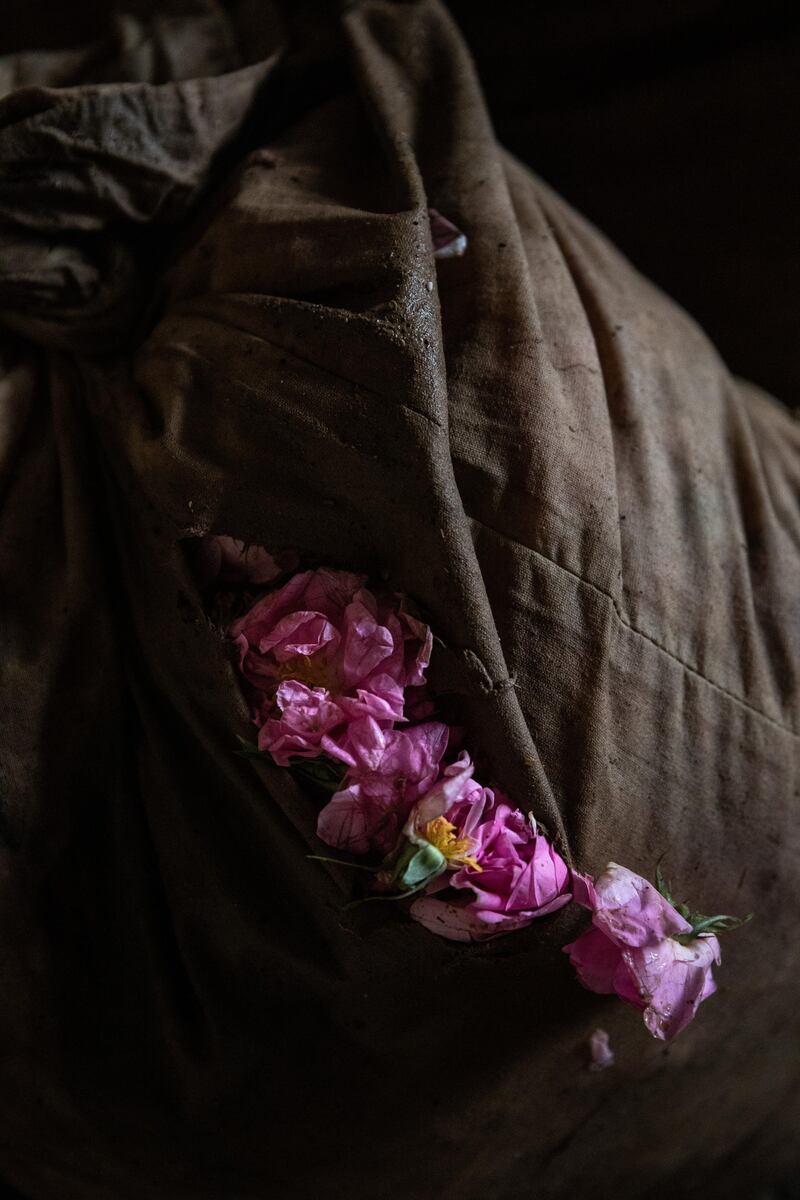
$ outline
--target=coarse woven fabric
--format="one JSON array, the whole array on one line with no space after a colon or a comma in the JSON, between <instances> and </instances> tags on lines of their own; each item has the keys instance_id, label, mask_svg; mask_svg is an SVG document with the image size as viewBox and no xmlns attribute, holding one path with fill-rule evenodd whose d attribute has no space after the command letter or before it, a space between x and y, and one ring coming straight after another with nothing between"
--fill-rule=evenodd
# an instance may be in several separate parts
<instances>
[{"instance_id":1,"label":"coarse woven fabric","mask_svg":"<svg viewBox=\"0 0 800 1200\"><path fill-rule=\"evenodd\" d=\"M496 145L471 64L445 11L430 0L286 6L268 16L184 1L170 19L142 16L87 52L6 59L0 75L12 88L0 103L0 309L2 313L0 584L2 591L0 1175L32 1200L397 1200L554 1200L587 1192L620 1198L743 1197L797 1165L800 1104L798 737L800 730L800 427L765 394L732 378L700 331L545 186ZM757 912L756 922L724 942L719 992L673 1045L651 1041L633 1010L580 990L561 951L586 919L573 907L497 942L468 947L436 939L389 904L342 912L353 886L347 871L314 862L316 807L285 772L235 756L248 719L220 633L206 619L180 543L210 530L381 575L421 604L442 640L430 671L484 760L483 774L536 814L572 861L596 871L612 858L650 876L660 855L677 891L702 911ZM464 258L434 261L426 212L432 205L468 235ZM608 1029L617 1066L588 1072L589 1035Z\"/></svg>"}]
</instances>

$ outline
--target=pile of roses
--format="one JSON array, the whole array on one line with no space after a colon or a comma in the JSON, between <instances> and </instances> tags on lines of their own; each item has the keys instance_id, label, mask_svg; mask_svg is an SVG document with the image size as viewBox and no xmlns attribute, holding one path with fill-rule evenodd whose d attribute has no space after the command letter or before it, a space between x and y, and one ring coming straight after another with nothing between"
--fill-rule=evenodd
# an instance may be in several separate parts
<instances>
[{"instance_id":1,"label":"pile of roses","mask_svg":"<svg viewBox=\"0 0 800 1200\"><path fill-rule=\"evenodd\" d=\"M403 597L368 591L365 576L323 568L299 572L255 601L228 629L258 735L257 749L283 767L315 766L315 780L328 779L331 795L318 817L319 840L338 851L365 857L373 872L371 894L410 901L410 916L436 934L459 941L477 941L517 930L575 900L592 914L591 928L566 948L581 983L591 991L614 994L643 1012L644 1024L654 1036L665 1040L680 1032L715 988L711 967L721 959L716 933L738 923L731 917L700 918L628 869L611 863L596 879L572 871L533 819L506 796L476 781L472 761L452 727L432 717L435 711L425 683L432 646L431 629L411 613ZM262 587L279 577L282 569L260 547L254 551L228 539L207 539L205 562L218 563L220 578L245 578Z\"/></svg>"}]
</instances>

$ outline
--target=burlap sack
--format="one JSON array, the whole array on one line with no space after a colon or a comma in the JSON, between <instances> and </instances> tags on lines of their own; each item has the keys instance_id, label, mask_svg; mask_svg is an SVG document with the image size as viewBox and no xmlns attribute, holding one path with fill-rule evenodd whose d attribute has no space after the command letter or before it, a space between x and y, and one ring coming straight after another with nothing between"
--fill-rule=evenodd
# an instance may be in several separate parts
<instances>
[{"instance_id":1,"label":"burlap sack","mask_svg":"<svg viewBox=\"0 0 800 1200\"><path fill-rule=\"evenodd\" d=\"M127 83L66 81L52 59L5 64L14 90L0 103L0 307L4 324L0 540L3 640L0 1173L32 1200L430 1199L739 1197L797 1163L800 1017L797 1004L800 429L770 398L732 379L696 326L643 280L556 196L497 147L469 61L444 11L432 0L286 7L286 44L262 50L208 33L192 58L194 21L223 19L208 6L181 6L173 25L144 25ZM580 990L560 949L585 919L572 908L497 942L467 947L436 939L389 904L343 913L352 885L346 871L312 862L316 805L285 773L235 756L247 716L220 633L207 622L180 541L212 530L380 574L423 606L441 639L431 677L461 716L493 779L544 822L572 860L593 871L612 858L650 875L660 854L678 891L706 911L758 912L756 922L724 942L719 992L675 1044L653 1042L632 1010ZM469 236L463 259L433 260L426 210L434 205ZM610 1031L618 1065L598 1076L585 1071L586 1039L598 1024ZM162 47L184 38L171 83L148 73L157 31Z\"/></svg>"}]
</instances>

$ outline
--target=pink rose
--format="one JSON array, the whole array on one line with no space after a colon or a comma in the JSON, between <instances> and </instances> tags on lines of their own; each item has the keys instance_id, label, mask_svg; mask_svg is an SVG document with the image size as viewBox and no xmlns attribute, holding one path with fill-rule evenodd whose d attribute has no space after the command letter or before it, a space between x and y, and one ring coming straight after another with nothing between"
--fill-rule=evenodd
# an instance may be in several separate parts
<instances>
[{"instance_id":1,"label":"pink rose","mask_svg":"<svg viewBox=\"0 0 800 1200\"><path fill-rule=\"evenodd\" d=\"M711 967L721 961L718 939L711 933L691 938L692 926L647 880L612 862L596 880L576 875L574 883L575 900L592 911L592 928L565 948L583 986L598 993L614 994L643 1012L644 1023L653 1036L666 1041L676 1035L692 1020L700 1003L716 991Z\"/></svg>"},{"instance_id":2,"label":"pink rose","mask_svg":"<svg viewBox=\"0 0 800 1200\"><path fill-rule=\"evenodd\" d=\"M500 795L474 784L446 813L446 819L455 829L453 837L470 845L469 856L475 865L466 865L451 875L437 878L425 897L412 904L411 915L432 931L454 940L467 941L484 939L524 927L536 918L557 910L570 901L569 869L548 839L536 830L535 822ZM446 887L469 890L473 897L465 902L437 900L433 895Z\"/></svg>"},{"instance_id":3,"label":"pink rose","mask_svg":"<svg viewBox=\"0 0 800 1200\"><path fill-rule=\"evenodd\" d=\"M259 599L244 616L232 624L228 634L238 647L240 669L251 690L261 749L272 753L283 766L291 755L310 757L330 752L347 761L347 734L351 724L369 719L386 729L405 718L404 695L406 687L419 688L424 682L432 644L430 629L406 612L401 597L377 597L363 587L364 576L323 568L294 575L282 588ZM288 692L283 685L290 682L298 687ZM331 723L335 712L340 716L337 724Z\"/></svg>"},{"instance_id":4,"label":"pink rose","mask_svg":"<svg viewBox=\"0 0 800 1200\"><path fill-rule=\"evenodd\" d=\"M438 775L440 761L447 747L449 730L446 725L436 722L411 727L406 730L385 731L370 718L351 725L345 747L350 766L343 789L336 793L319 815L317 830L319 838L331 846L357 854L372 852L386 855L393 849L415 802L430 789Z\"/></svg>"},{"instance_id":5,"label":"pink rose","mask_svg":"<svg viewBox=\"0 0 800 1200\"><path fill-rule=\"evenodd\" d=\"M190 552L200 587L205 587L212 583L224 585L240 584L263 585L278 577L285 570L290 569L296 564L296 556L285 554L276 559L262 547L223 535L208 535L202 538L190 540Z\"/></svg>"},{"instance_id":6,"label":"pink rose","mask_svg":"<svg viewBox=\"0 0 800 1200\"><path fill-rule=\"evenodd\" d=\"M258 732L258 749L269 752L278 766L289 766L292 757L316 757L325 752L336 758L340 752L332 734L341 728L345 718L343 712L330 698L327 692L320 688L310 689L306 685L290 680L279 685L275 699L275 710L278 715L267 719Z\"/></svg>"},{"instance_id":7,"label":"pink rose","mask_svg":"<svg viewBox=\"0 0 800 1200\"><path fill-rule=\"evenodd\" d=\"M247 680L259 690L274 690L281 681L290 677L286 669L296 667L296 678L309 686L319 686L322 680L339 683L333 677L336 666L332 656L342 639L339 630L347 605L365 580L363 576L324 569L298 573L283 586L258 600L245 615L230 626L229 634L239 649L241 670Z\"/></svg>"}]
</instances>

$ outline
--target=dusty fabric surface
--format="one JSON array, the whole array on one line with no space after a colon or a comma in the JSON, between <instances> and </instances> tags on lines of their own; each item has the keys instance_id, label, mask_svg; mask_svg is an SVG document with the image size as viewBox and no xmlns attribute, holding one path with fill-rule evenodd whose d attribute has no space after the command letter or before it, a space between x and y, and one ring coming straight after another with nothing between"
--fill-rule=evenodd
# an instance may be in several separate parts
<instances>
[{"instance_id":1,"label":"dusty fabric surface","mask_svg":"<svg viewBox=\"0 0 800 1200\"><path fill-rule=\"evenodd\" d=\"M266 45L258 62L242 48L252 15L232 10L224 60L209 53L207 23L191 71L162 75L61 77L52 58L4 64L11 89L0 103L0 306L3 315L0 570L2 626L2 814L0 1174L33 1200L332 1198L554 1199L586 1191L619 1197L742 1196L797 1164L800 1105L798 739L800 735L800 428L768 397L733 380L701 332L545 186L497 148L471 66L447 17L436 3L370 0L342 8L286 5L285 45ZM472 948L437 940L387 904L343 914L352 884L344 871L308 861L317 810L286 773L235 756L247 717L223 643L205 618L179 542L211 530L382 574L424 606L442 640L431 676L459 711L493 776L588 870L615 858L648 875L662 853L676 888L706 911L758 912L757 923L724 943L719 993L674 1045L652 1042L631 1010L580 990L560 949L583 924L571 909L505 939ZM426 207L445 213L470 239L463 258L433 261ZM598 1075L586 1071L587 1038L599 1024L610 1032L617 1066Z\"/></svg>"}]
</instances>

